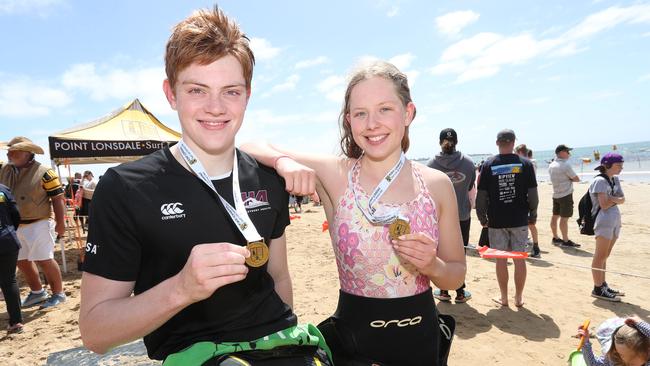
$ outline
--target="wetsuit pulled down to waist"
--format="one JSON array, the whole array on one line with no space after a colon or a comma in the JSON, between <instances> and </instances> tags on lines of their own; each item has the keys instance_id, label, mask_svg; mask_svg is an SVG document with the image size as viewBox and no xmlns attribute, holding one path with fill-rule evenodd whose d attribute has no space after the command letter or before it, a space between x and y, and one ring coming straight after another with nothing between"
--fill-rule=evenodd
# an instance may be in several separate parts
<instances>
[{"instance_id":1,"label":"wetsuit pulled down to waist","mask_svg":"<svg viewBox=\"0 0 650 366\"><path fill-rule=\"evenodd\" d=\"M446 364L447 349L441 351L441 330L432 294L430 290L417 295L400 298L372 298L357 296L341 291L336 312L332 317L321 323L319 327L332 351L334 361L337 366L358 366L375 364L383 366L426 366ZM440 353L444 354L445 363L441 363ZM451 341L451 334L449 334L449 344Z\"/></svg>"}]
</instances>

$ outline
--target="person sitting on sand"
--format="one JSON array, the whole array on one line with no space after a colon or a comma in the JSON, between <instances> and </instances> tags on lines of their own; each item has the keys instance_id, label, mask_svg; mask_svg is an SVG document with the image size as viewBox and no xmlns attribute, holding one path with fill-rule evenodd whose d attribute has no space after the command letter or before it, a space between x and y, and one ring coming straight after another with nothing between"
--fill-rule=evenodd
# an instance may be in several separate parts
<instances>
[{"instance_id":1,"label":"person sitting on sand","mask_svg":"<svg viewBox=\"0 0 650 366\"><path fill-rule=\"evenodd\" d=\"M579 328L578 335L584 337L585 343L582 349L582 353L585 361L588 366L650 366L650 324L635 316L636 317L618 318L611 318L602 323L597 330L596 335L601 346L602 355L598 357L594 355L589 336L589 329Z\"/></svg>"}]
</instances>

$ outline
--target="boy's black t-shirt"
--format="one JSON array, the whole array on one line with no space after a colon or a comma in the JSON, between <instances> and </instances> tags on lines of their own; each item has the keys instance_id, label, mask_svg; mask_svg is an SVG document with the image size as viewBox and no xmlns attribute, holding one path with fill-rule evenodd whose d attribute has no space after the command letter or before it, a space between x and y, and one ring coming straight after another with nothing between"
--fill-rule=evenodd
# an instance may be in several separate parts
<instances>
[{"instance_id":1,"label":"boy's black t-shirt","mask_svg":"<svg viewBox=\"0 0 650 366\"><path fill-rule=\"evenodd\" d=\"M528 159L522 158L515 154L499 154L488 159L482 166L478 190L488 191L488 227L493 228L509 228L527 226L529 209L528 200L528 189L537 187L536 177L532 163Z\"/></svg>"},{"instance_id":2,"label":"boy's black t-shirt","mask_svg":"<svg viewBox=\"0 0 650 366\"><path fill-rule=\"evenodd\" d=\"M193 246L198 244L224 242L246 245L246 240L233 223L214 192L179 164L168 149L163 149L137 161L109 169L96 188L83 267L84 271L112 280L135 281L134 294L139 294L175 275L183 268ZM212 341L216 342L252 340L296 324L296 317L289 306L284 303L274 290L274 283L265 266L250 269L245 280L219 288L211 297L188 306L144 338L149 357L162 360L168 355L200 341ZM237 151L240 184L242 197L248 213L258 232L270 246L269 240L281 237L289 224L288 199L284 182L272 169L261 165L244 153ZM214 181L217 191L232 204L232 174L227 178Z\"/></svg>"}]
</instances>

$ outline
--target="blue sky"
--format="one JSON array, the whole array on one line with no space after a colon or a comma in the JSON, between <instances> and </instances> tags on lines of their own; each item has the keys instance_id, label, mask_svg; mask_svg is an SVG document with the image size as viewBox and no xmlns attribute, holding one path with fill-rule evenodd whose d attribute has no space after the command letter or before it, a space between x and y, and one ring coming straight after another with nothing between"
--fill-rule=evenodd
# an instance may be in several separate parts
<instances>
[{"instance_id":1,"label":"blue sky","mask_svg":"<svg viewBox=\"0 0 650 366\"><path fill-rule=\"evenodd\" d=\"M357 63L371 57L390 60L409 76L418 113L411 130L411 158L429 157L438 151L437 138L440 129L453 126L459 133L459 149L468 153L493 153L496 133L506 127L514 129L519 139L535 151L548 150L563 142L574 147L650 140L650 1L399 1L370 0L313 2L309 1L248 1L224 0L218 4L239 23L251 39L257 62L253 83L253 94L237 143L258 139L297 149L329 153L338 153L338 116L347 73ZM163 51L171 27L198 8L213 6L211 1L138 1L0 0L0 141L19 135L27 136L47 147L47 135L100 117L136 97L168 126L180 130L177 118L165 100L161 88L164 77Z\"/></svg>"}]
</instances>

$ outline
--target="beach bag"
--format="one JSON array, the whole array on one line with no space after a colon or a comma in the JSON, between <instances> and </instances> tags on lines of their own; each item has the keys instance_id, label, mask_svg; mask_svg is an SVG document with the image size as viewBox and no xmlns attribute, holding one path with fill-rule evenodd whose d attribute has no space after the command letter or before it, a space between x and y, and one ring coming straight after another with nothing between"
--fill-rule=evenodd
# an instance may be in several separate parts
<instances>
[{"instance_id":1,"label":"beach bag","mask_svg":"<svg viewBox=\"0 0 650 366\"><path fill-rule=\"evenodd\" d=\"M580 230L580 234L585 235L591 236L595 235L594 230L595 220L597 216L600 211L600 206L594 215L592 215L593 204L590 195L589 188L587 190L580 200L578 206L578 212L579 216L577 220L578 225ZM614 181L609 179L605 174L600 174L598 175L604 178L608 181L613 191L614 187Z\"/></svg>"}]
</instances>

